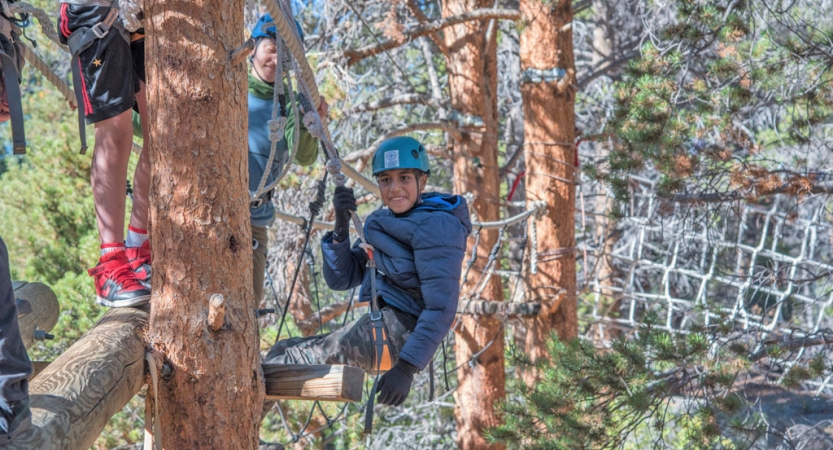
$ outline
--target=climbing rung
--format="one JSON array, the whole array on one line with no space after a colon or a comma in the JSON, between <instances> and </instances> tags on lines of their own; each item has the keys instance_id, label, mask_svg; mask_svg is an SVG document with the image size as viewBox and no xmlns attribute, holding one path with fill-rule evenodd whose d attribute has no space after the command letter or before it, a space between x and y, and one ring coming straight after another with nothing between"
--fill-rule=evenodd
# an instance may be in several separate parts
<instances>
[{"instance_id":1,"label":"climbing rung","mask_svg":"<svg viewBox=\"0 0 833 450\"><path fill-rule=\"evenodd\" d=\"M497 314L510 316L536 316L540 311L541 307L540 303L525 303L498 301L475 300L477 301L460 301L458 305L458 313L467 314L493 315Z\"/></svg>"},{"instance_id":2,"label":"climbing rung","mask_svg":"<svg viewBox=\"0 0 833 450\"><path fill-rule=\"evenodd\" d=\"M364 373L360 368L342 365L301 365L263 364L263 369L266 388L266 398L270 400L300 400L350 402L357 402L361 401L364 379Z\"/></svg>"}]
</instances>

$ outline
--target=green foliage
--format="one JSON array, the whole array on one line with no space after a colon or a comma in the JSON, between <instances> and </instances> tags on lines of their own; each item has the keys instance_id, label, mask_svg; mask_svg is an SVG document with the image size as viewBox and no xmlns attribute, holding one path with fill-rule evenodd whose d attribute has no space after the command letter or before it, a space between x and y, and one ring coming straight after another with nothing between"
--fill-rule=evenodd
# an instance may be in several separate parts
<instances>
[{"instance_id":1,"label":"green foliage","mask_svg":"<svg viewBox=\"0 0 833 450\"><path fill-rule=\"evenodd\" d=\"M734 433L742 435L756 429L757 422L749 417L746 399L731 391L740 369L746 366L746 355L721 350L710 352L713 336L701 330L687 335L672 334L657 327L657 317L650 313L634 339L617 341L610 349L596 349L590 342L583 340L561 341L554 335L548 343L548 358L532 364L525 356L510 349L506 358L523 368L536 369L540 380L531 387L518 381L514 387L520 395L519 399L506 401L501 406L506 423L489 430L488 435L492 442L507 444L509 448L540 449L585 448L619 448L649 434L654 448L684 442L683 448L735 448L733 441L725 436L723 425L733 420L742 426L752 421L751 427L738 426ZM685 394L697 392L697 399L687 406L680 405Z\"/></svg>"},{"instance_id":2,"label":"green foliage","mask_svg":"<svg viewBox=\"0 0 833 450\"><path fill-rule=\"evenodd\" d=\"M824 133L822 124L830 122L833 85L826 81L830 76L830 58L817 51L831 33L831 26L818 21L823 12L815 11L816 16L801 17L807 27L785 25L799 19L804 10L794 4L782 11L767 10L761 15L755 9L760 5L743 2L675 1L676 17L659 34L658 38L643 46L640 57L630 63L616 89L616 109L606 131L615 142L606 167L593 169L587 173L610 184L614 195L621 199L628 197L625 181L628 175L647 169L657 170L661 177L660 191L665 194L690 191L739 188L739 193L746 196L763 195L798 182L799 177L788 172L773 176L769 170L749 163L766 159L767 150L808 144L812 137ZM712 183L702 187L698 184L707 173Z\"/></svg>"}]
</instances>

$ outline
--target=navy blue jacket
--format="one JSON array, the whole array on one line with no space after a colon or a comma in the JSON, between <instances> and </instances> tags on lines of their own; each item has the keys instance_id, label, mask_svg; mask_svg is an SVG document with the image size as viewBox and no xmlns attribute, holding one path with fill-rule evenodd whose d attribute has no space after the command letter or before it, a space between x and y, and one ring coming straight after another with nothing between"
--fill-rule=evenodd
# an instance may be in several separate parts
<instances>
[{"instance_id":1,"label":"navy blue jacket","mask_svg":"<svg viewBox=\"0 0 833 450\"><path fill-rule=\"evenodd\" d=\"M427 366L452 324L457 310L462 265L471 228L467 203L462 196L433 193L424 193L420 204L408 212L398 215L386 208L375 211L366 220L364 226L366 239L373 246L377 269L377 294L390 306L417 317L416 326L400 352L400 357L422 370ZM370 277L366 267L367 257L358 240L351 248L349 240L334 244L331 232L322 238L323 272L327 284L334 290L347 290L361 284L360 301L369 301L371 297Z\"/></svg>"}]
</instances>

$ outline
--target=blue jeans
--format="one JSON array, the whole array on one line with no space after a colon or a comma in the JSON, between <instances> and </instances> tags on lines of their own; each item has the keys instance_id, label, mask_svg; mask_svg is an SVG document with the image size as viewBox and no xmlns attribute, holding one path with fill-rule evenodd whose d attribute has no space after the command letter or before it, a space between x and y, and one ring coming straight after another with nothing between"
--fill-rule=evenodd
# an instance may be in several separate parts
<instances>
[{"instance_id":1,"label":"blue jeans","mask_svg":"<svg viewBox=\"0 0 833 450\"><path fill-rule=\"evenodd\" d=\"M22 400L28 397L28 378L32 372L32 366L21 337L18 325L18 314L10 274L8 252L4 242L0 236L0 409L10 412L10 403Z\"/></svg>"}]
</instances>

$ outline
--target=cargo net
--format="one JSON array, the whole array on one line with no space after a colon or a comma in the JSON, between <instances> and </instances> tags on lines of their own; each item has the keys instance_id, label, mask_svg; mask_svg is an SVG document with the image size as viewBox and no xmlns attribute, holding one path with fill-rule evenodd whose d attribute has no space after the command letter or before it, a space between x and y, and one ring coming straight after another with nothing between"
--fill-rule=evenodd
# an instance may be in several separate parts
<instances>
[{"instance_id":1,"label":"cargo net","mask_svg":"<svg viewBox=\"0 0 833 450\"><path fill-rule=\"evenodd\" d=\"M649 310L660 318L660 326L671 332L688 333L694 328L729 323L731 327L715 344L741 340L756 354L769 344L787 342L785 356L769 361L785 369L816 354L821 346L832 342L833 304L833 233L830 195L789 196L775 195L759 199L709 203L688 197L683 201L657 195L657 180L636 177L630 177L630 200L619 205L606 197L600 187L587 183L583 185L590 206L585 214L584 239L579 239L579 261L585 266L579 272L579 286L585 287L579 304L586 337L604 345L636 329ZM809 380L808 385L818 392L832 393L828 379ZM607 215L612 209L619 217L614 220ZM591 191L595 187L599 189L594 197Z\"/></svg>"}]
</instances>

